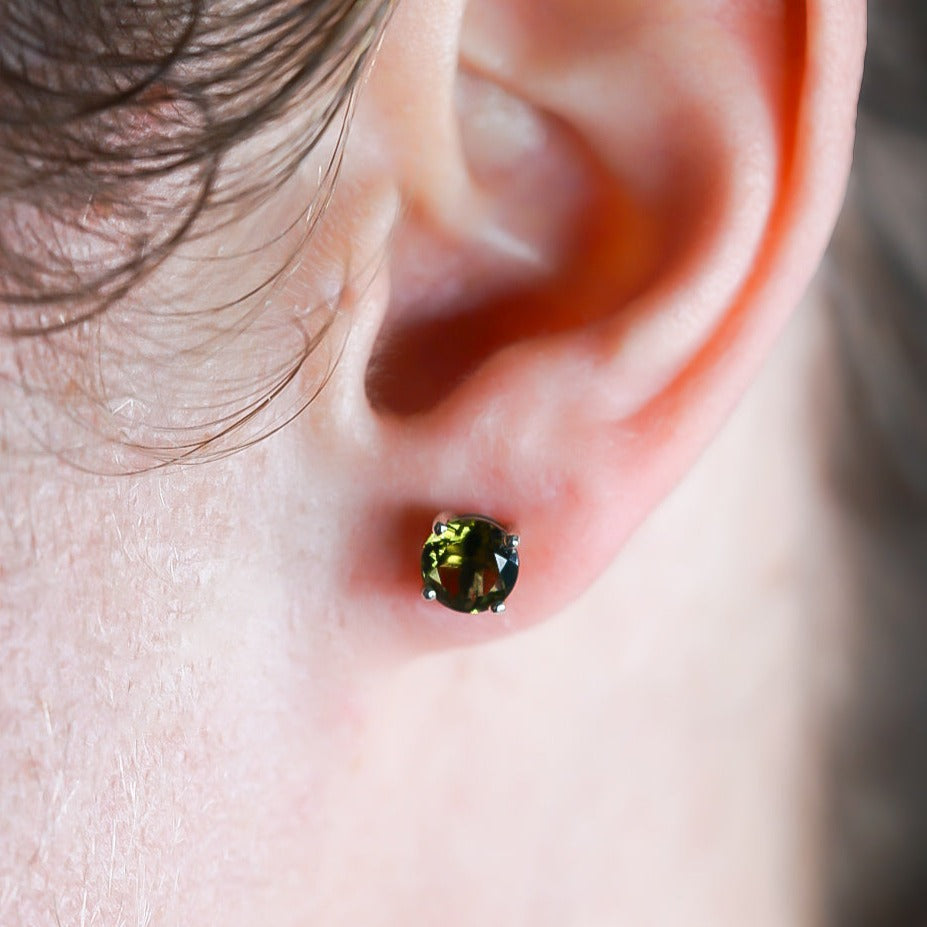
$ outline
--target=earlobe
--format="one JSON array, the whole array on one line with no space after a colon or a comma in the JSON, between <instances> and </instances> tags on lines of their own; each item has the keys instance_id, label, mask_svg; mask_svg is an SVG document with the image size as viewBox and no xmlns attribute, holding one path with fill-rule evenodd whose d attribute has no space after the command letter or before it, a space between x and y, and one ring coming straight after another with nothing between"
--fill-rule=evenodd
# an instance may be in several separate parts
<instances>
[{"instance_id":1,"label":"earlobe","mask_svg":"<svg viewBox=\"0 0 927 927\"><path fill-rule=\"evenodd\" d=\"M461 23L457 129L421 143L450 173L446 187L400 176L409 209L391 260L391 301L363 377L382 440L384 490L416 511L479 511L520 528L523 569L504 621L475 624L464 638L532 624L575 598L613 557L632 529L670 488L724 420L805 287L830 234L847 174L864 37L864 4L838 2L667 4L598 2L577 17L574 3L530 5L474 0ZM409 572L382 578L398 595L417 595L416 558L422 535L409 528ZM521 127L504 142L515 156L507 163L478 146L491 145L493 120ZM416 627L427 603L417 603L403 619ZM379 68L389 69L391 50L388 36ZM437 619L438 639L452 626Z\"/></svg>"}]
</instances>

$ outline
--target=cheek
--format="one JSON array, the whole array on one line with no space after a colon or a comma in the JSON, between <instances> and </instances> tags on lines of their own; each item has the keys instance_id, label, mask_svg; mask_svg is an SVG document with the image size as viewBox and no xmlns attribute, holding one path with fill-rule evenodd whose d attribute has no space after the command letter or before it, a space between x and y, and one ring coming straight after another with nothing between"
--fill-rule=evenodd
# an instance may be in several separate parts
<instances>
[{"instance_id":1,"label":"cheek","mask_svg":"<svg viewBox=\"0 0 927 927\"><path fill-rule=\"evenodd\" d=\"M145 911L164 924L213 923L218 910L225 924L252 924L287 901L291 915L324 894L324 874L331 871L327 853L338 842L339 782L358 763L363 732L349 675L336 670L339 660L319 646L309 659L296 638L297 627L264 607L208 620L129 624L89 644L61 624L7 665L0 711L0 796L0 923L82 923L117 923L131 911L131 922L147 923Z\"/></svg>"}]
</instances>

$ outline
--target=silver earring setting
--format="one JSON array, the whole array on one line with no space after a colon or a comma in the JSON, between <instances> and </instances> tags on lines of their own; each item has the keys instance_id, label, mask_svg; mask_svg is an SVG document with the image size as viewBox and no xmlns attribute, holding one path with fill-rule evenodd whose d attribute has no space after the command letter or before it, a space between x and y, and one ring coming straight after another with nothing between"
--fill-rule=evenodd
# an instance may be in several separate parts
<instances>
[{"instance_id":1,"label":"silver earring setting","mask_svg":"<svg viewBox=\"0 0 927 927\"><path fill-rule=\"evenodd\" d=\"M454 611L472 614L491 612L501 615L506 609L506 600L514 588L518 578L520 538L496 521L481 515L454 516L442 514L435 519L431 532L422 549L421 567L424 584L423 596L428 601L437 602Z\"/></svg>"}]
</instances>

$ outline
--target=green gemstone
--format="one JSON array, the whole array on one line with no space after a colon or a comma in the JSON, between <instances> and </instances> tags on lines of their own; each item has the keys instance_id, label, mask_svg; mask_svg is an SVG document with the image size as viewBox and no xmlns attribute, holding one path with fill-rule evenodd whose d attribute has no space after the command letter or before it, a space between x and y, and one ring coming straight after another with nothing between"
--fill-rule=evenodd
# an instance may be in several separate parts
<instances>
[{"instance_id":1,"label":"green gemstone","mask_svg":"<svg viewBox=\"0 0 927 927\"><path fill-rule=\"evenodd\" d=\"M500 524L481 516L465 515L444 521L445 529L440 534L433 531L424 546L422 554L422 574L426 590L432 590L437 601L458 612L476 614L500 608L515 586L519 569L519 558L510 536Z\"/></svg>"}]
</instances>

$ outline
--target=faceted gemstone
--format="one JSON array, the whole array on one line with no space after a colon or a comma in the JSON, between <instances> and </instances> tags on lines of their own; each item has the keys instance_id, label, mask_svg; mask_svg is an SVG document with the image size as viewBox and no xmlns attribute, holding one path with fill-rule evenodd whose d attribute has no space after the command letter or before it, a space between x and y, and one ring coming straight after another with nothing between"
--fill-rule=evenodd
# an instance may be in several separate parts
<instances>
[{"instance_id":1,"label":"faceted gemstone","mask_svg":"<svg viewBox=\"0 0 927 927\"><path fill-rule=\"evenodd\" d=\"M446 530L439 534L433 532L424 545L422 556L422 573L426 588L434 591L437 601L456 611L475 614L487 611L504 602L516 584L519 568L519 557L514 545L505 543L511 537L501 525L482 516L468 515L456 517L445 522Z\"/></svg>"}]
</instances>

